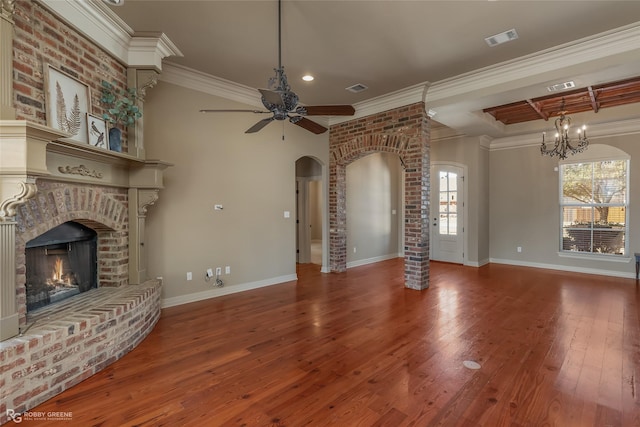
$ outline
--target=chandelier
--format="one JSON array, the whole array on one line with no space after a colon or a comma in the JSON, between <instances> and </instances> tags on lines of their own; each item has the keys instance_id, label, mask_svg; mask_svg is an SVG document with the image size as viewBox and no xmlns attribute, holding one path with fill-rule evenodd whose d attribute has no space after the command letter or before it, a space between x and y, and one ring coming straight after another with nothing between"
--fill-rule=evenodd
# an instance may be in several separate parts
<instances>
[{"instance_id":1,"label":"chandelier","mask_svg":"<svg viewBox=\"0 0 640 427\"><path fill-rule=\"evenodd\" d=\"M572 143L569 133L571 122L570 117L566 115L564 98L561 107L560 117L555 120L555 125L556 131L554 145L548 149L545 140L545 135L544 131L540 150L542 155L548 155L552 157L557 156L561 159L566 159L568 153L575 154L579 153L585 150L589 143L586 133L586 126L583 125L578 131L577 142Z\"/></svg>"}]
</instances>

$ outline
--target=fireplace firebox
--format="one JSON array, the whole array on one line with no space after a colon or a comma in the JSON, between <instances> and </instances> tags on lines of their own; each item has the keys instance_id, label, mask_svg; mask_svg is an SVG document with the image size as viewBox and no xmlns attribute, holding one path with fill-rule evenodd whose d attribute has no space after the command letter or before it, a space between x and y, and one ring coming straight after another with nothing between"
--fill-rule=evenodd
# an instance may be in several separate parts
<instances>
[{"instance_id":1,"label":"fireplace firebox","mask_svg":"<svg viewBox=\"0 0 640 427\"><path fill-rule=\"evenodd\" d=\"M26 243L26 304L28 312L50 305L97 287L97 232L79 223L73 222L66 222Z\"/></svg>"}]
</instances>

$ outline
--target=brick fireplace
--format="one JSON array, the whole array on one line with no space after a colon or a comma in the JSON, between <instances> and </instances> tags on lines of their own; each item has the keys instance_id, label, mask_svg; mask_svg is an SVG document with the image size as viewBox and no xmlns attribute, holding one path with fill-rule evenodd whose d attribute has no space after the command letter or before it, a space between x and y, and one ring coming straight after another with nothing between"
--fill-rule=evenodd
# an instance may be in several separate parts
<instances>
[{"instance_id":1,"label":"brick fireplace","mask_svg":"<svg viewBox=\"0 0 640 427\"><path fill-rule=\"evenodd\" d=\"M28 320L26 284L27 280L27 270L26 244L47 232L70 222L80 224L94 231L97 235L96 255L97 261L97 281L99 287L118 287L129 283L128 261L129 257L128 242L128 189L114 188L92 184L69 183L41 178L36 180L37 195L19 207L16 217L16 239L17 271L26 273L20 274L16 284L17 300L20 325L26 325Z\"/></svg>"},{"instance_id":2,"label":"brick fireplace","mask_svg":"<svg viewBox=\"0 0 640 427\"><path fill-rule=\"evenodd\" d=\"M131 350L148 335L160 316L161 280L147 279L144 246L144 227L148 207L154 204L162 187L162 171L169 165L163 162L142 160L123 153L115 153L61 139L63 135L50 128L25 121L0 121L0 243L0 314L2 338L0 342L0 424L7 421L7 409L18 413L27 410L85 379L117 360ZM28 311L27 306L27 244L59 226L70 223L95 233L96 288L48 306Z\"/></svg>"},{"instance_id":3,"label":"brick fireplace","mask_svg":"<svg viewBox=\"0 0 640 427\"><path fill-rule=\"evenodd\" d=\"M67 139L70 135L55 129L55 121L46 114L47 63L87 86L89 98L86 112L99 117L107 111L100 99L101 81L110 81L120 88L133 88L138 92L137 105L143 112L145 91L154 86L162 69L162 58L182 54L164 34L149 33L134 35L115 21L95 19L100 5L95 2L22 1L0 0L0 200L0 424L8 421L7 410L18 413L28 410L88 377L123 356L147 336L159 318L161 281L147 278L144 240L147 209L157 201L167 163L145 159L143 118L123 130L122 149L118 152ZM66 279L51 279L62 287L75 284L91 289L52 305L27 309L28 300L52 299L38 290L27 295L26 284L42 273L27 267L27 245L65 223L87 229L95 240L94 258L95 270L86 272L77 263L88 262L66 255ZM65 258L65 250L56 243L44 248ZM95 283L88 285L83 276L95 276Z\"/></svg>"}]
</instances>

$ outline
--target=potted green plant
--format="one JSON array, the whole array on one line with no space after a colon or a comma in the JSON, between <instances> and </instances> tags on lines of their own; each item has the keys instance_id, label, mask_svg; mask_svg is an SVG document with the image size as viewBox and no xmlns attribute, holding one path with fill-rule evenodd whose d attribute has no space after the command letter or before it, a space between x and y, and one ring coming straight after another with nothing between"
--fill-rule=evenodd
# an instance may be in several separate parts
<instances>
[{"instance_id":1,"label":"potted green plant","mask_svg":"<svg viewBox=\"0 0 640 427\"><path fill-rule=\"evenodd\" d=\"M142 115L136 103L138 96L136 89L132 88L128 88L124 90L118 88L113 84L103 80L101 86L101 102L108 112L103 113L103 118L113 125L109 131L109 145L111 150L117 151L121 151L121 129L117 126L120 124L126 126L132 126Z\"/></svg>"}]
</instances>

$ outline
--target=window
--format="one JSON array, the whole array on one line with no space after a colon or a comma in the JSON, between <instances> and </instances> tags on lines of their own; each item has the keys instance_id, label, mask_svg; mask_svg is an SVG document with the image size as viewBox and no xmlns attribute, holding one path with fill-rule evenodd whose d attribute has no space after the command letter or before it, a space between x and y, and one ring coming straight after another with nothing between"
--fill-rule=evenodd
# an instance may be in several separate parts
<instances>
[{"instance_id":1,"label":"window","mask_svg":"<svg viewBox=\"0 0 640 427\"><path fill-rule=\"evenodd\" d=\"M560 204L562 230L561 241L561 251L595 254L622 255L628 252L627 243L628 227L627 223L629 158L610 159L575 163L560 164L560 183L561 187Z\"/></svg>"},{"instance_id":2,"label":"window","mask_svg":"<svg viewBox=\"0 0 640 427\"><path fill-rule=\"evenodd\" d=\"M457 181L457 173L445 171L440 171L439 176L440 181L439 186L439 235L457 235L457 200L458 196Z\"/></svg>"}]
</instances>

